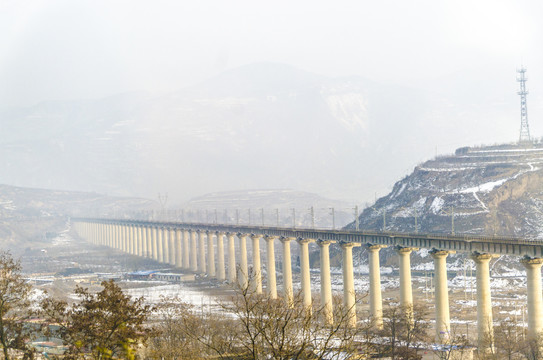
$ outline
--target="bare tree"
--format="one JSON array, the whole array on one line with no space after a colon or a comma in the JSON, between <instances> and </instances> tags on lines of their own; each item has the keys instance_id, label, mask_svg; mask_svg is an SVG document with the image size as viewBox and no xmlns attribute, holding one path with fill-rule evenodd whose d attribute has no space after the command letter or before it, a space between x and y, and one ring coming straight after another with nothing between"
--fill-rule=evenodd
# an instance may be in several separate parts
<instances>
[{"instance_id":1,"label":"bare tree","mask_svg":"<svg viewBox=\"0 0 543 360\"><path fill-rule=\"evenodd\" d=\"M368 353L370 345L366 340L371 324L362 322L355 327L349 326L351 314L342 304L336 296L333 315L334 320L332 324L327 323L328 315L322 306L314 304L311 309L307 309L300 294L295 295L290 304L285 303L283 299L271 299L264 295L257 294L248 289L240 289L237 295L231 302L223 304L226 310L232 313L241 325L242 331L239 335L238 342L244 346L251 359L259 359L265 355L274 359L300 359L310 357L316 359L334 359L359 352Z\"/></svg>"},{"instance_id":2,"label":"bare tree","mask_svg":"<svg viewBox=\"0 0 543 360\"><path fill-rule=\"evenodd\" d=\"M427 310L423 305L415 305L406 307L402 306L390 306L386 308L383 313L383 330L379 332L382 338L388 340L381 345L386 347L386 351L380 350L385 353L393 359L415 360L421 358L418 354L418 350L428 339L428 333L429 325L426 320Z\"/></svg>"},{"instance_id":3,"label":"bare tree","mask_svg":"<svg viewBox=\"0 0 543 360\"><path fill-rule=\"evenodd\" d=\"M316 305L310 311L304 306L302 296L296 295L288 304L282 299L271 299L265 295L257 294L249 287L237 289L236 294L230 301L220 302L220 312L199 314L188 306L181 312L175 326L162 327L162 333L157 336L165 340L171 337L180 338L183 344L193 347L202 354L213 355L219 358L241 357L245 359L336 359L343 358L348 354L361 353L368 354L371 344L367 342L370 324L362 322L356 327L347 326L351 315L336 300L333 325L327 325L324 309ZM169 358L156 346L154 355ZM181 332L182 334L167 334ZM154 339L150 346L154 346Z\"/></svg>"},{"instance_id":4,"label":"bare tree","mask_svg":"<svg viewBox=\"0 0 543 360\"><path fill-rule=\"evenodd\" d=\"M539 334L536 338L525 338L525 340L520 343L520 351L524 358L528 360L539 360L543 358L543 334Z\"/></svg>"},{"instance_id":5,"label":"bare tree","mask_svg":"<svg viewBox=\"0 0 543 360\"><path fill-rule=\"evenodd\" d=\"M463 360L472 359L472 355L473 347L467 336L460 331L459 327L451 327L451 329L443 338L438 341L439 345L436 345L433 351L437 358L441 360Z\"/></svg>"},{"instance_id":6,"label":"bare tree","mask_svg":"<svg viewBox=\"0 0 543 360\"><path fill-rule=\"evenodd\" d=\"M205 355L228 354L233 353L233 335L238 330L233 328L234 324L230 318L209 312L201 313L192 306L184 303L177 298L162 298L156 313L156 323L154 327L156 332L149 342L146 354L152 358L177 359L200 359Z\"/></svg>"}]
</instances>

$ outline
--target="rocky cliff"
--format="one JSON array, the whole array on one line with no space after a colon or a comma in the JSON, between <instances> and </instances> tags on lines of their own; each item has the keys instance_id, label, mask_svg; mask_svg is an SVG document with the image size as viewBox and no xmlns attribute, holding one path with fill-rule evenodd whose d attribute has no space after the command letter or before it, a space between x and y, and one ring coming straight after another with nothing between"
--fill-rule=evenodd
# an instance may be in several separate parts
<instances>
[{"instance_id":1,"label":"rocky cliff","mask_svg":"<svg viewBox=\"0 0 543 360\"><path fill-rule=\"evenodd\" d=\"M410 232L443 233L474 234L513 236L535 238L543 238L543 145L539 143L528 147L513 145L501 145L478 147L468 147L457 149L454 155L437 157L416 167L412 173L396 183L388 195L377 200L374 205L365 209L360 217L360 228L365 229ZM350 224L347 228L354 228L354 224Z\"/></svg>"}]
</instances>

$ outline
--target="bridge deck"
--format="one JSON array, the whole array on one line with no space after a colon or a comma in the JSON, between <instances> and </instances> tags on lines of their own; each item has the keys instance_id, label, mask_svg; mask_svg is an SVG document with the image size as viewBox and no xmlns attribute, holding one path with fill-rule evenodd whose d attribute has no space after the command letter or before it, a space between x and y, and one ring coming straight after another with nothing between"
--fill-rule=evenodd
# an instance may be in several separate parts
<instances>
[{"instance_id":1,"label":"bridge deck","mask_svg":"<svg viewBox=\"0 0 543 360\"><path fill-rule=\"evenodd\" d=\"M377 232L365 231L295 228L290 228L263 226L194 223L111 219L85 218L78 218L72 220L112 224L133 225L207 231L211 231L240 234L252 234L266 236L301 238L320 240L334 240L338 242L354 242L364 244L376 244L394 246L423 248L445 250L460 252L470 252L536 257L543 257L543 241L506 237L495 237L471 235L457 235L410 233Z\"/></svg>"}]
</instances>

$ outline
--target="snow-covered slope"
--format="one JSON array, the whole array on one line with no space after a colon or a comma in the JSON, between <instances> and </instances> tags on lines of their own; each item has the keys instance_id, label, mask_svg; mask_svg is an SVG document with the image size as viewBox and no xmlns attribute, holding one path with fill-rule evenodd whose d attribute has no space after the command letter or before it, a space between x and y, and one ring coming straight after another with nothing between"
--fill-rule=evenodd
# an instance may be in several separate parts
<instances>
[{"instance_id":1,"label":"snow-covered slope","mask_svg":"<svg viewBox=\"0 0 543 360\"><path fill-rule=\"evenodd\" d=\"M499 235L543 239L543 144L535 144L529 147L521 147L514 145L503 145L463 148L457 149L454 155L439 157L417 166L411 174L398 181L388 195L377 200L373 206L364 209L359 219L361 229L383 231L383 224L386 230L395 232L450 233L454 230L456 234ZM502 276L505 281L524 281L523 270L518 258L514 256L503 256L491 262L493 276ZM464 282L463 276L474 271L474 264L465 253L460 252L447 257L448 270L457 275L454 281ZM413 272L433 271L433 261L426 248L413 252L411 257ZM397 256L392 248L381 249L381 265L397 269ZM355 248L355 263L363 267L368 262L365 247ZM346 227L354 229L354 222ZM335 255L339 261L340 253L336 251Z\"/></svg>"},{"instance_id":2,"label":"snow-covered slope","mask_svg":"<svg viewBox=\"0 0 543 360\"><path fill-rule=\"evenodd\" d=\"M458 149L455 155L436 158L416 167L413 173L396 183L391 193L380 199L372 206L364 210L360 218L361 228L383 230L383 218L387 231L396 231L440 233L450 233L454 229L455 233L468 234L501 235L534 238L543 238L543 145L539 144L527 148L510 145ZM415 217L418 225L415 230Z\"/></svg>"}]
</instances>

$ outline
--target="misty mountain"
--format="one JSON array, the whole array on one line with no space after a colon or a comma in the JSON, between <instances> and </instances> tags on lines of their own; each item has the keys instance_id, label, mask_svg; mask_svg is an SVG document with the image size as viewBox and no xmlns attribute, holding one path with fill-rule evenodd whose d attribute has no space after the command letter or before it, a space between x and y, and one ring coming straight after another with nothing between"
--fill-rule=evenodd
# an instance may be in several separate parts
<instances>
[{"instance_id":1,"label":"misty mountain","mask_svg":"<svg viewBox=\"0 0 543 360\"><path fill-rule=\"evenodd\" d=\"M383 193L395 180L432 151L434 144L448 138L452 131L468 132L472 130L452 125L447 119L455 117L456 107L445 98L411 89L372 82L359 77L332 78L310 73L281 64L259 63L231 70L198 85L165 95L158 96L143 92L125 94L94 100L45 102L29 108L1 110L0 115L0 166L0 183L22 186L97 192L114 195L156 198L157 193L169 193L172 205L204 193L230 190L288 188L318 193L328 197L360 202L373 198L374 193Z\"/></svg>"},{"instance_id":2,"label":"misty mountain","mask_svg":"<svg viewBox=\"0 0 543 360\"><path fill-rule=\"evenodd\" d=\"M193 222L255 224L259 225L288 227L294 225L301 228L309 228L313 226L320 228L340 228L353 221L355 212L355 204L326 198L313 193L284 189L272 189L268 190L254 190L219 192L206 194L192 199L182 207L185 209L182 217L178 212L176 220Z\"/></svg>"},{"instance_id":3,"label":"misty mountain","mask_svg":"<svg viewBox=\"0 0 543 360\"><path fill-rule=\"evenodd\" d=\"M106 196L97 193L75 192L59 190L49 190L33 188L26 188L4 185L0 185L0 247L17 252L27 246L39 247L43 243L49 242L57 233L66 229L69 216L86 216L116 218L134 217L134 213L141 212L149 212L158 208L158 203L146 199L136 198L126 198Z\"/></svg>"}]
</instances>

